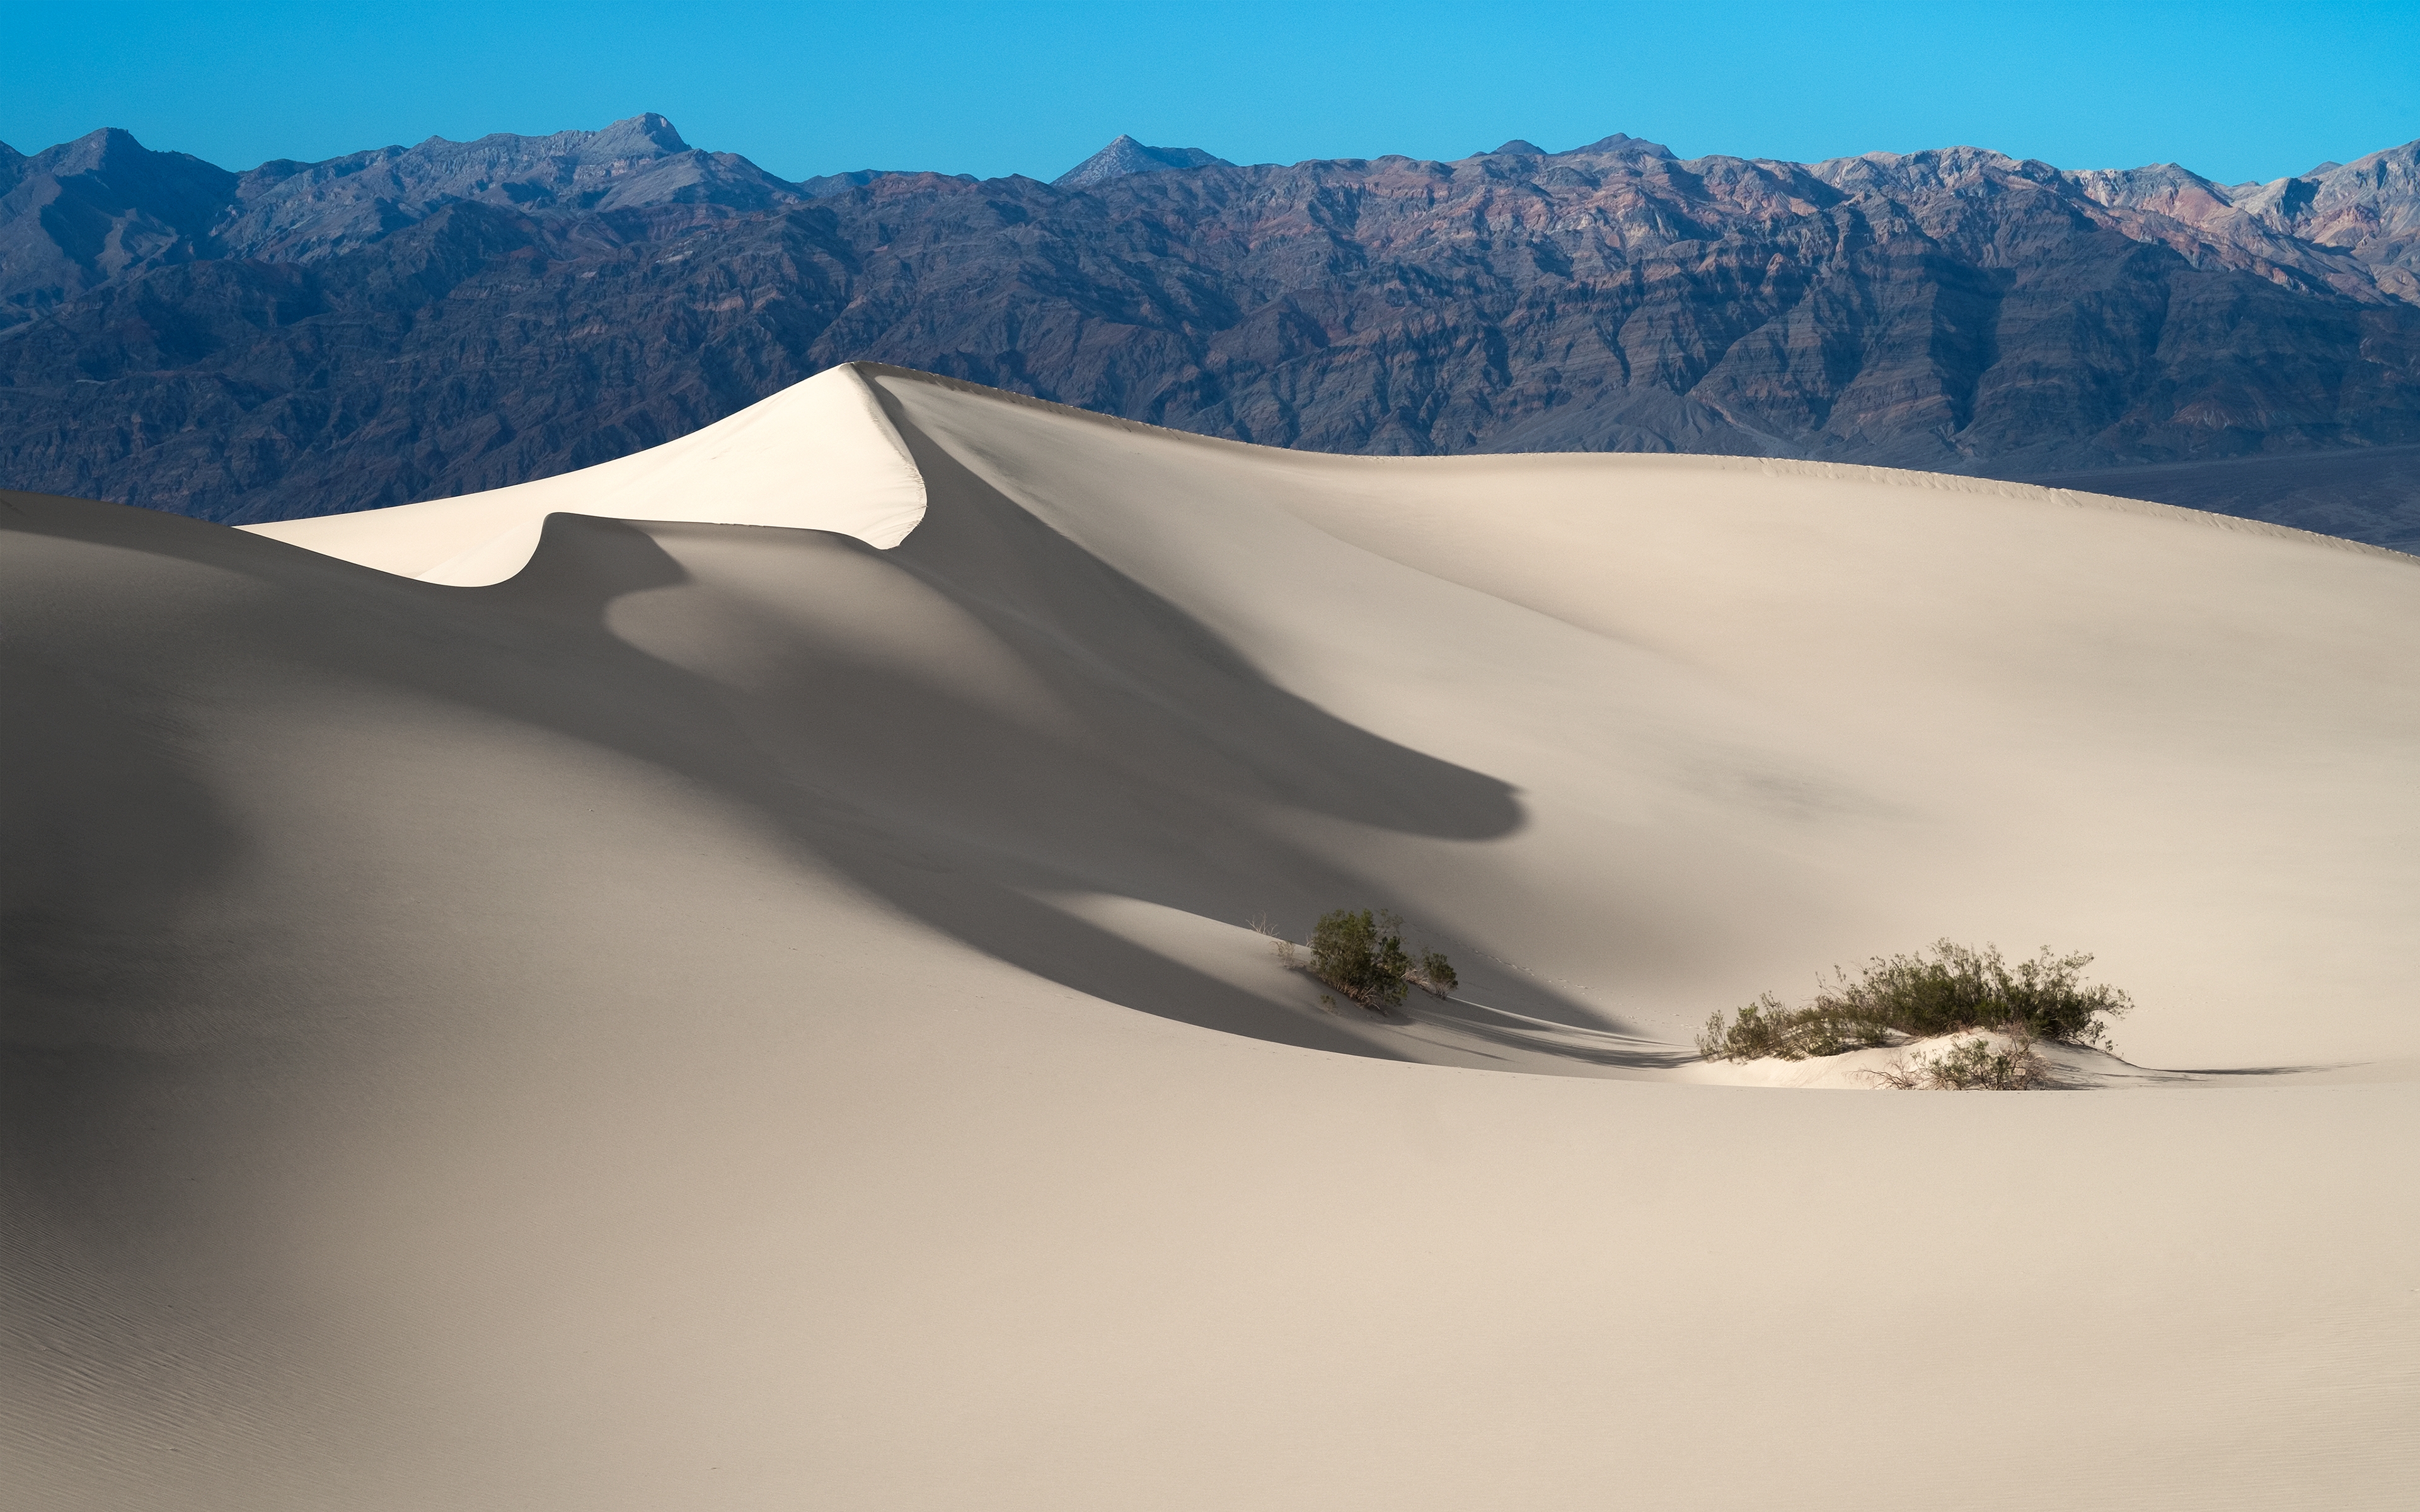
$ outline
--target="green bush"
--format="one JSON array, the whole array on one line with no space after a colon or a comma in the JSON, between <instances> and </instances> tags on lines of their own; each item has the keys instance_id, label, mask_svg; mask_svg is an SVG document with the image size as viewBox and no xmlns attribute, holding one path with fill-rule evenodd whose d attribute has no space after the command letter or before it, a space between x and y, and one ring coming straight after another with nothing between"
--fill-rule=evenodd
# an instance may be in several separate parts
<instances>
[{"instance_id":1,"label":"green bush","mask_svg":"<svg viewBox=\"0 0 2420 1512\"><path fill-rule=\"evenodd\" d=\"M1400 1004L1405 996L1406 979L1413 963L1402 945L1400 918L1388 912L1339 910L1321 916L1310 942L1312 973L1365 1008L1382 1011Z\"/></svg>"},{"instance_id":2,"label":"green bush","mask_svg":"<svg viewBox=\"0 0 2420 1512\"><path fill-rule=\"evenodd\" d=\"M2003 1043L1980 1037L1958 1041L1938 1057L1903 1057L1885 1068L1867 1073L1879 1085L1900 1090L2019 1090L2046 1085L2049 1069L2035 1051L2035 1040L2019 1026L2007 1031Z\"/></svg>"},{"instance_id":3,"label":"green bush","mask_svg":"<svg viewBox=\"0 0 2420 1512\"><path fill-rule=\"evenodd\" d=\"M1389 910L1339 910L1328 912L1318 920L1309 943L1308 971L1366 1008L1382 1012L1404 1002L1408 985L1417 985L1435 996L1445 997L1458 986L1458 976L1444 951L1423 949L1416 956L1404 946L1403 918ZM1276 948L1280 960L1291 968L1305 966L1292 943L1279 938ZM1264 918L1252 927L1270 933Z\"/></svg>"},{"instance_id":4,"label":"green bush","mask_svg":"<svg viewBox=\"0 0 2420 1512\"><path fill-rule=\"evenodd\" d=\"M1854 980L1842 970L1806 1006L1792 1010L1769 993L1730 1016L1716 1011L1698 1039L1706 1057L1732 1060L1821 1057L1889 1042L1892 1033L1925 1038L1981 1029L2007 1029L2023 1037L2108 1048L2107 1021L2125 1014L2133 1005L2124 993L2105 985L2087 985L2080 977L2090 954L2055 955L2045 948L2038 959L2009 964L1994 946L1977 950L1943 940L1926 953L1873 959Z\"/></svg>"}]
</instances>

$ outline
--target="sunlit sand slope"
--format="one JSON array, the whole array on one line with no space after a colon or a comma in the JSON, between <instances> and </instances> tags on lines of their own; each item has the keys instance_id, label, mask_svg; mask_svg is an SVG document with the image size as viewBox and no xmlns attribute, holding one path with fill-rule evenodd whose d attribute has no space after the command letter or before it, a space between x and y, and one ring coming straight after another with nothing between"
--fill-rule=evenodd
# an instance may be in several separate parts
<instances>
[{"instance_id":1,"label":"sunlit sand slope","mask_svg":"<svg viewBox=\"0 0 2420 1512\"><path fill-rule=\"evenodd\" d=\"M0 1500L54 1508L2403 1506L2420 1474L2419 1035L2403 962L2420 921L2420 562L2156 506L1909 474L1669 456L1338 459L1155 432L887 368L823 376L683 443L518 490L249 533L87 502L0 494L7 826ZM2128 1061L2190 1075L2097 1093L1943 1096L1705 1086L1687 1037L1710 1010L1934 936L2087 949L2143 1005L2118 1030ZM1464 968L1457 1000L1331 1012L1245 919L1295 933L1338 903L1392 905Z\"/></svg>"},{"instance_id":2,"label":"sunlit sand slope","mask_svg":"<svg viewBox=\"0 0 2420 1512\"><path fill-rule=\"evenodd\" d=\"M836 532L885 548L896 545L920 520L925 503L922 481L856 367L834 368L710 426L655 448L581 471L480 494L381 509L241 527L247 531L393 573L457 586L484 586L510 579L531 559L547 516L559 510L613 518L759 525Z\"/></svg>"}]
</instances>

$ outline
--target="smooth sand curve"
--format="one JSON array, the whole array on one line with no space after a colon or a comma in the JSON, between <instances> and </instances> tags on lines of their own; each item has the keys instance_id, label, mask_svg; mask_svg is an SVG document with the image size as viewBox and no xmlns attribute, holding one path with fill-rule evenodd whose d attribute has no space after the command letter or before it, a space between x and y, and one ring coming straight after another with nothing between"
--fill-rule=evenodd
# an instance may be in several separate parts
<instances>
[{"instance_id":1,"label":"smooth sand curve","mask_svg":"<svg viewBox=\"0 0 2420 1512\"><path fill-rule=\"evenodd\" d=\"M834 532L883 548L897 545L921 520L925 503L922 481L855 366L829 370L721 421L656 448L586 469L489 492L381 509L240 527L250 532L391 573L455 586L490 586L519 574L535 551L546 517L561 511L611 518L758 525Z\"/></svg>"}]
</instances>

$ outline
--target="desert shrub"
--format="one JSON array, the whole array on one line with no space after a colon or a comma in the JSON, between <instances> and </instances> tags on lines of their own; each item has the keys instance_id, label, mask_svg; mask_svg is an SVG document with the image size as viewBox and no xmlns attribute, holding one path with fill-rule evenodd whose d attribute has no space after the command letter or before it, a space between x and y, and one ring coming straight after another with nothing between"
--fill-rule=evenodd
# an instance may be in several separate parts
<instances>
[{"instance_id":1,"label":"desert shrub","mask_svg":"<svg viewBox=\"0 0 2420 1512\"><path fill-rule=\"evenodd\" d=\"M1263 911L1247 921L1247 927L1272 940L1275 954L1286 969L1298 969L1301 964L1299 949L1295 943L1280 934L1272 924L1266 912ZM1332 1009L1332 1000L1324 998L1321 1000Z\"/></svg>"},{"instance_id":2,"label":"desert shrub","mask_svg":"<svg viewBox=\"0 0 2420 1512\"><path fill-rule=\"evenodd\" d=\"M1888 1042L1891 1026L1822 1001L1793 1011L1769 992L1745 1007L1727 1024L1724 1012L1714 1013L1698 1038L1699 1052L1709 1058L1742 1060L1771 1057L1795 1059L1832 1055Z\"/></svg>"},{"instance_id":3,"label":"desert shrub","mask_svg":"<svg viewBox=\"0 0 2420 1512\"><path fill-rule=\"evenodd\" d=\"M2004 1029L2033 1039L2107 1048L2107 1021L2122 1015L2133 1006L2125 994L2110 986L2085 984L2081 970L2093 959L2087 952L2058 956L2045 948L2038 959L2009 964L1994 946L1975 949L1942 939L1927 953L1873 959L1854 980L1839 969L1807 1006L1792 1010L1769 993L1730 1016L1717 1011L1699 1036L1699 1048L1709 1058L1745 1060L1770 1057L1792 1060L1890 1042L1893 1032L1919 1039L1982 1029Z\"/></svg>"},{"instance_id":4,"label":"desert shrub","mask_svg":"<svg viewBox=\"0 0 2420 1512\"><path fill-rule=\"evenodd\" d=\"M1338 910L1321 916L1310 941L1311 973L1361 1005L1378 1011L1400 1004L1404 999L1406 978L1413 964L1401 940L1401 919L1389 912Z\"/></svg>"},{"instance_id":5,"label":"desert shrub","mask_svg":"<svg viewBox=\"0 0 2420 1512\"><path fill-rule=\"evenodd\" d=\"M1444 951L1423 949L1416 954L1405 947L1402 917L1388 910L1336 910L1321 916L1306 946L1301 947L1277 933L1264 913L1248 921L1249 927L1272 939L1278 959L1289 969L1302 969L1360 1005L1379 1013L1402 1004L1411 984L1443 998L1458 985L1458 976ZM1334 1011L1334 999L1322 995L1322 1007Z\"/></svg>"},{"instance_id":6,"label":"desert shrub","mask_svg":"<svg viewBox=\"0 0 2420 1512\"><path fill-rule=\"evenodd\" d=\"M2085 984L2081 973L2094 957L2081 952L2059 957L2045 948L2038 959L2009 964L1994 946L1976 950L1944 940L1936 943L1931 960L1921 953L1871 961L1857 982L1839 973L1834 989L1817 999L1836 998L1843 1011L1875 1019L1919 1038L2006 1024L2020 1025L2034 1038L2084 1045L2107 1043L2106 1020L2124 1015L2133 1006L2126 995L2111 986Z\"/></svg>"},{"instance_id":7,"label":"desert shrub","mask_svg":"<svg viewBox=\"0 0 2420 1512\"><path fill-rule=\"evenodd\" d=\"M1936 1057L1902 1057L1889 1066L1865 1073L1879 1085L1900 1090L2029 1089L2046 1084L2049 1069L2035 1050L2035 1039L2020 1026L2009 1026L2001 1031L2005 1037L2000 1043L1982 1037L1956 1042Z\"/></svg>"},{"instance_id":8,"label":"desert shrub","mask_svg":"<svg viewBox=\"0 0 2420 1512\"><path fill-rule=\"evenodd\" d=\"M1997 1044L1981 1038L1961 1041L1941 1057L1925 1063L1924 1075L1933 1089L2027 1089L2041 1081L2044 1065L2034 1050L2031 1037L2012 1035L2007 1043Z\"/></svg>"}]
</instances>

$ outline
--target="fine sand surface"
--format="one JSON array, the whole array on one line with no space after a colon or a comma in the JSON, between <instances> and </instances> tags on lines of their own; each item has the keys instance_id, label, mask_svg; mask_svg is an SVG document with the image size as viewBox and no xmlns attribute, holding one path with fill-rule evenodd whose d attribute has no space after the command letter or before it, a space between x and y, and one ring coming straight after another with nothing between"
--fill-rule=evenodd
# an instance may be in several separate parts
<instances>
[{"instance_id":1,"label":"fine sand surface","mask_svg":"<svg viewBox=\"0 0 2420 1512\"><path fill-rule=\"evenodd\" d=\"M240 532L100 503L0 493L7 971L0 1103L0 1506L63 1509L2397 1507L2420 1494L2420 579L2415 559L2158 504L1876 470L1665 455L1332 458L1187 438L890 368L839 369L655 453L490 495ZM2087 950L2141 1005L2073 1093L1854 1091L1838 1068L1702 1065L1688 1041L1708 1011L1940 937ZM1330 1012L1246 920L1299 937L1325 907L1391 905L1463 969L1456 1000Z\"/></svg>"}]
</instances>

